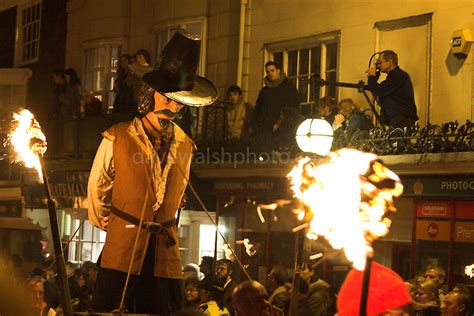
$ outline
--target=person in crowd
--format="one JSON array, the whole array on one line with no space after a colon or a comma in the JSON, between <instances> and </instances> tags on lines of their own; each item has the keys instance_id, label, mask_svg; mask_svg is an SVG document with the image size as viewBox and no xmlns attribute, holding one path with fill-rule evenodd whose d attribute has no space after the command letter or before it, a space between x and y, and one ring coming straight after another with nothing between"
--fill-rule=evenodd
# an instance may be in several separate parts
<instances>
[{"instance_id":1,"label":"person in crowd","mask_svg":"<svg viewBox=\"0 0 474 316\"><path fill-rule=\"evenodd\" d=\"M340 101L338 105L338 113L335 117L333 123L333 129L336 133L340 128L342 132L343 131L348 131L349 133L353 133L358 130L367 131L375 127L368 116L361 111L357 109L352 99L348 98Z\"/></svg>"},{"instance_id":2,"label":"person in crowd","mask_svg":"<svg viewBox=\"0 0 474 316\"><path fill-rule=\"evenodd\" d=\"M200 272L205 276L203 277L211 276L215 274L215 262L214 257L208 256L204 256L201 258L201 262L199 266L200 270Z\"/></svg>"},{"instance_id":3,"label":"person in crowd","mask_svg":"<svg viewBox=\"0 0 474 316\"><path fill-rule=\"evenodd\" d=\"M337 103L335 99L329 96L325 96L325 97L320 98L317 105L318 109L318 114L321 118L325 119L328 123L332 125L336 116L338 112Z\"/></svg>"},{"instance_id":4,"label":"person in crowd","mask_svg":"<svg viewBox=\"0 0 474 316\"><path fill-rule=\"evenodd\" d=\"M297 307L297 311L296 315L301 316L302 316L326 315L324 314L315 314L315 313L312 307L312 303L310 298L309 295L309 284L302 279L301 276L297 275L295 280L297 285L299 285L297 297L296 298L298 302ZM294 293L290 293L291 296Z\"/></svg>"},{"instance_id":5,"label":"person in crowd","mask_svg":"<svg viewBox=\"0 0 474 316\"><path fill-rule=\"evenodd\" d=\"M287 304L289 300L289 297L285 283L288 278L288 272L283 266L277 266L272 269L267 278L266 283L266 287L269 293L271 293L269 300L269 303L277 307L282 310L285 310Z\"/></svg>"},{"instance_id":6,"label":"person in crowd","mask_svg":"<svg viewBox=\"0 0 474 316\"><path fill-rule=\"evenodd\" d=\"M377 62L376 67L371 67L366 70L368 77L368 87L372 94L377 98L380 105L383 123L392 127L404 127L413 126L418 119L416 106L414 98L414 89L409 75L398 66L398 56L393 50L386 50L380 53ZM386 79L378 84L378 71L388 74Z\"/></svg>"},{"instance_id":7,"label":"person in crowd","mask_svg":"<svg viewBox=\"0 0 474 316\"><path fill-rule=\"evenodd\" d=\"M57 283L55 279L55 274L51 266L50 260L42 263L41 267L35 268L31 273L30 277L34 277L36 276L46 279L43 283L44 293L44 299L47 304L53 309L57 308L60 303L60 296L59 289Z\"/></svg>"},{"instance_id":8,"label":"person in crowd","mask_svg":"<svg viewBox=\"0 0 474 316\"><path fill-rule=\"evenodd\" d=\"M233 293L232 300L234 310L236 316L284 316L283 310L271 305L268 300L269 296L267 291L263 285L256 281L245 281L236 286Z\"/></svg>"},{"instance_id":9,"label":"person in crowd","mask_svg":"<svg viewBox=\"0 0 474 316\"><path fill-rule=\"evenodd\" d=\"M52 74L52 78L54 87L53 89L54 99L54 103L53 112L50 117L57 118L59 114L63 118L66 114L66 98L65 100L66 86L67 84L63 69L55 69Z\"/></svg>"},{"instance_id":10,"label":"person in crowd","mask_svg":"<svg viewBox=\"0 0 474 316\"><path fill-rule=\"evenodd\" d=\"M94 116L101 115L102 113L102 101L95 97L90 90L85 90L82 94L82 98L81 115L84 116Z\"/></svg>"},{"instance_id":11,"label":"person in crowd","mask_svg":"<svg viewBox=\"0 0 474 316\"><path fill-rule=\"evenodd\" d=\"M195 263L187 263L183 269L183 279L185 282L187 278L194 277L198 278L198 280L201 280L202 278L202 274L201 274L199 266Z\"/></svg>"},{"instance_id":12,"label":"person in crowd","mask_svg":"<svg viewBox=\"0 0 474 316\"><path fill-rule=\"evenodd\" d=\"M199 306L201 301L200 298L198 286L199 286L200 282L198 278L194 276L193 276L186 279L185 284L185 291L184 296L185 300L184 305L185 308L195 308Z\"/></svg>"},{"instance_id":13,"label":"person in crowd","mask_svg":"<svg viewBox=\"0 0 474 316\"><path fill-rule=\"evenodd\" d=\"M248 103L243 100L241 87L235 85L227 88L226 98L226 110L227 132L227 138L231 140L244 140L248 139L251 127L253 107Z\"/></svg>"},{"instance_id":14,"label":"person in crowd","mask_svg":"<svg viewBox=\"0 0 474 316\"><path fill-rule=\"evenodd\" d=\"M438 300L440 304L442 304L444 299L445 295L448 291L447 287L445 283L446 272L443 268L438 266L428 265L425 271L425 280L431 281L436 284L437 284L438 288Z\"/></svg>"},{"instance_id":15,"label":"person in crowd","mask_svg":"<svg viewBox=\"0 0 474 316\"><path fill-rule=\"evenodd\" d=\"M415 312L414 315L419 316L435 316L440 315L440 307L438 299L438 287L439 285L430 280L426 280L416 285L415 291L415 295L413 298L413 308Z\"/></svg>"},{"instance_id":16,"label":"person in crowd","mask_svg":"<svg viewBox=\"0 0 474 316\"><path fill-rule=\"evenodd\" d=\"M124 54L120 56L120 60L117 71L117 75L114 81L114 85L113 89L116 93L113 105L113 112L132 112L136 110L136 101L133 97L133 89L132 85L134 82L132 73L129 67L131 63L131 58L129 54Z\"/></svg>"},{"instance_id":17,"label":"person in crowd","mask_svg":"<svg viewBox=\"0 0 474 316\"><path fill-rule=\"evenodd\" d=\"M273 133L275 124L280 117L282 109L285 107L293 108L299 112L299 95L297 90L294 86L288 79L282 70L280 65L273 61L270 61L265 64L266 76L264 79L265 86L260 91L256 103L254 113L253 128L252 128L257 148L256 149L264 152L272 149L273 141L274 137Z\"/></svg>"},{"instance_id":18,"label":"person in crowd","mask_svg":"<svg viewBox=\"0 0 474 316\"><path fill-rule=\"evenodd\" d=\"M411 279L405 282L409 288L409 291L412 298L416 297L415 296L417 285L425 281L425 278L424 269L422 273L418 273Z\"/></svg>"},{"instance_id":19,"label":"person in crowd","mask_svg":"<svg viewBox=\"0 0 474 316\"><path fill-rule=\"evenodd\" d=\"M76 269L73 275L68 278L68 280L70 291L70 296L72 301L73 311L79 312L86 311L89 304L89 297L87 292L86 277L85 273L80 269Z\"/></svg>"},{"instance_id":20,"label":"person in crowd","mask_svg":"<svg viewBox=\"0 0 474 316\"><path fill-rule=\"evenodd\" d=\"M96 264L90 261L85 261L87 262L84 262L81 268L85 275L86 286L87 290L87 294L89 297L89 301L91 300L94 290L95 283L97 278L98 268Z\"/></svg>"},{"instance_id":21,"label":"person in crowd","mask_svg":"<svg viewBox=\"0 0 474 316\"><path fill-rule=\"evenodd\" d=\"M232 299L232 294L235 287L237 283L233 280L233 261L226 259L221 259L216 262L216 276L220 278L224 281L224 304L231 314L233 314Z\"/></svg>"},{"instance_id":22,"label":"person in crowd","mask_svg":"<svg viewBox=\"0 0 474 316\"><path fill-rule=\"evenodd\" d=\"M307 283L309 287L305 301L312 310L314 315L321 315L319 316L327 315L331 310L333 305L333 301L330 289L330 285L326 282L318 277L316 273L316 265L306 264L302 266L300 275L303 282Z\"/></svg>"},{"instance_id":23,"label":"person in crowd","mask_svg":"<svg viewBox=\"0 0 474 316\"><path fill-rule=\"evenodd\" d=\"M273 133L274 139L273 147L278 151L285 152L289 152L293 149L297 148L296 140L295 137L297 129L299 125L302 121L302 117L299 113L299 111L294 108L289 107L285 107L281 109L280 117L274 125Z\"/></svg>"},{"instance_id":24,"label":"person in crowd","mask_svg":"<svg viewBox=\"0 0 474 316\"><path fill-rule=\"evenodd\" d=\"M107 230L107 237L100 257L98 274L91 309L100 312L109 312L119 307L126 279L128 283L125 307L138 313L162 314L167 315L181 309L183 302L182 265L180 255L176 216L187 184L186 179L189 175L192 155L195 145L173 121L177 117L184 106L206 106L212 104L218 97L217 89L209 80L196 75L199 59L200 41L196 35L180 29L165 47L155 68L142 73L143 68L130 67L145 82L138 105L139 116L128 122L116 124L103 133L104 137L99 147L90 173L88 185L88 206L89 221L97 227ZM133 248L137 237L137 247Z\"/></svg>"},{"instance_id":25,"label":"person in crowd","mask_svg":"<svg viewBox=\"0 0 474 316\"><path fill-rule=\"evenodd\" d=\"M450 292L445 296L444 301L441 307L441 316L465 316L470 314L472 306L471 296L467 288L456 287Z\"/></svg>"},{"instance_id":26,"label":"person in crowd","mask_svg":"<svg viewBox=\"0 0 474 316\"><path fill-rule=\"evenodd\" d=\"M129 71L125 79L127 86L130 88L132 96L132 102L130 106L135 106L133 105L138 104L142 89L143 84L141 78L141 76L136 74L142 74L150 72L152 69L150 65L150 53L144 49L139 49L135 55L136 62L133 62L128 66L129 70L133 69L133 71ZM175 122L180 120L181 116L175 119ZM183 112L186 110L184 108Z\"/></svg>"},{"instance_id":27,"label":"person in crowd","mask_svg":"<svg viewBox=\"0 0 474 316\"><path fill-rule=\"evenodd\" d=\"M151 56L149 52L145 49L141 49L137 51L135 55L136 57L136 62L137 64L145 67L149 67L150 65L151 60Z\"/></svg>"},{"instance_id":28,"label":"person in crowd","mask_svg":"<svg viewBox=\"0 0 474 316\"><path fill-rule=\"evenodd\" d=\"M407 286L399 275L397 275L394 271L375 262L372 262L368 291L368 297L366 311L366 316L376 316L380 315L389 316L410 316L412 300L409 294ZM353 268L347 276L339 292L337 300L337 316L350 316L359 315L360 304L362 291L362 285L364 272Z\"/></svg>"},{"instance_id":29,"label":"person in crowd","mask_svg":"<svg viewBox=\"0 0 474 316\"><path fill-rule=\"evenodd\" d=\"M203 313L204 315L213 316L230 316L229 312L225 306L224 301L224 281L217 276L206 276L200 283L198 287L201 301L199 308Z\"/></svg>"},{"instance_id":30,"label":"person in crowd","mask_svg":"<svg viewBox=\"0 0 474 316\"><path fill-rule=\"evenodd\" d=\"M26 290L31 296L31 301L33 309L36 315L54 316L56 313L44 300L44 285L45 279L39 276L34 276L25 281L25 286Z\"/></svg>"},{"instance_id":31,"label":"person in crowd","mask_svg":"<svg viewBox=\"0 0 474 316\"><path fill-rule=\"evenodd\" d=\"M76 71L72 68L67 68L64 73L66 81L65 99L66 103L66 109L65 118L77 118L79 113L81 104L82 96L82 89L81 82L78 76Z\"/></svg>"},{"instance_id":32,"label":"person in crowd","mask_svg":"<svg viewBox=\"0 0 474 316\"><path fill-rule=\"evenodd\" d=\"M202 316L204 315L201 311L193 309L183 309L173 314L173 316Z\"/></svg>"}]
</instances>

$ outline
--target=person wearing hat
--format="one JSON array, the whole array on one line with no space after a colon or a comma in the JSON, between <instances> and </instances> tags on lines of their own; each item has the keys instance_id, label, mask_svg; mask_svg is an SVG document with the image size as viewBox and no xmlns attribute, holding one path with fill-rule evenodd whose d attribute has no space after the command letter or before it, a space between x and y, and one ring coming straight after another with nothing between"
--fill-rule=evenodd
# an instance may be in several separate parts
<instances>
[{"instance_id":1,"label":"person wearing hat","mask_svg":"<svg viewBox=\"0 0 474 316\"><path fill-rule=\"evenodd\" d=\"M187 185L192 154L195 147L191 139L172 121L178 117L185 106L203 107L212 104L217 98L217 90L210 81L196 75L199 59L200 40L197 36L180 29L165 47L158 60L154 69L138 65L130 65L131 70L144 81L138 104L139 116L129 122L116 124L103 133L104 137L98 149L91 171L88 184L89 222L107 231L107 236L99 261L99 270L93 296L92 309L98 312L109 312L119 308L126 283L125 307L129 312L168 315L182 307L183 301L182 269L175 216Z\"/></svg>"},{"instance_id":2,"label":"person wearing hat","mask_svg":"<svg viewBox=\"0 0 474 316\"><path fill-rule=\"evenodd\" d=\"M366 311L366 316L388 316L390 315L409 316L412 302L408 287L404 282L401 277L392 270L385 267L375 262L372 262L371 272L368 289L368 297ZM338 316L348 316L359 315L363 279L364 271L352 269L347 276L339 292L337 302Z\"/></svg>"},{"instance_id":3,"label":"person wearing hat","mask_svg":"<svg viewBox=\"0 0 474 316\"><path fill-rule=\"evenodd\" d=\"M204 315L215 316L229 316L230 314L225 306L224 299L224 280L217 276L206 276L201 282L198 286L201 300L201 304L199 308L203 313Z\"/></svg>"}]
</instances>

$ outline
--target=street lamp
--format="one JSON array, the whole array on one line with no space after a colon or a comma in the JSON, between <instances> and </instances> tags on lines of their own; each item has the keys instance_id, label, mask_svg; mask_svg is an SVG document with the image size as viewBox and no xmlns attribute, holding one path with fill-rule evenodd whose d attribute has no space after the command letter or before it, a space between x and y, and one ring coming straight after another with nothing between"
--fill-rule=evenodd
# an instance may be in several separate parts
<instances>
[{"instance_id":1,"label":"street lamp","mask_svg":"<svg viewBox=\"0 0 474 316\"><path fill-rule=\"evenodd\" d=\"M326 120L322 119L313 119L307 119L300 124L297 130L296 136L296 140L298 145L301 150L305 152L309 152L317 154L321 156L326 156L330 151L332 146L333 138L333 131L332 127Z\"/></svg>"}]
</instances>

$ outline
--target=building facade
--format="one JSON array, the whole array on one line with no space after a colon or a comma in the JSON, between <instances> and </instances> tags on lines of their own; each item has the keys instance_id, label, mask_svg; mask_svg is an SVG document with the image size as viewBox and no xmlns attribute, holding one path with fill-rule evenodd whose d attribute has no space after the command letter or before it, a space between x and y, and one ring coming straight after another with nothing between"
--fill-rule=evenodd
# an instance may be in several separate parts
<instances>
[{"instance_id":1,"label":"building facade","mask_svg":"<svg viewBox=\"0 0 474 316\"><path fill-rule=\"evenodd\" d=\"M148 49L154 61L177 28L186 28L202 37L200 74L215 82L223 101L226 89L235 83L242 87L245 100L254 105L263 83L265 61L278 61L290 80L298 89L300 97L300 114L313 116L313 105L318 98L328 95L337 99L352 98L362 109L367 107L364 96L355 89L316 85L319 79L349 83L366 80L365 71L373 54L389 48L399 53L399 66L410 74L414 86L420 126L457 120L461 123L473 119L474 99L473 48L464 59L455 58L450 44L454 30L474 29L472 17L474 6L471 0L451 1L397 1L351 0L346 1L320 0L263 1L257 0L72 0L62 2L67 18L66 28L56 27L53 22L41 28L40 52L43 48L43 30L65 30L64 54L62 44L50 54L62 54L54 60L60 67L77 69L84 89L91 90L110 110L114 99L113 84L120 56L125 53L133 54L140 49ZM275 214L264 211L259 217L255 206L289 197L286 175L291 165L290 159L284 165L260 164L250 159L236 166L223 160L196 163L193 167L196 179L209 202L207 206L215 217L225 224L230 242L248 238L258 247L257 256L246 256L244 245L238 246L239 255L253 268L252 275L263 280L270 265L281 263L290 267L294 249L292 229L297 223L289 209L283 208ZM411 191L402 197L391 235L376 245L377 260L392 267L407 279L422 267L423 262L414 262L415 254L445 266L449 271L452 283L459 280L455 256L456 226L450 226L447 252L427 253L420 249L426 239L422 229L434 231L422 209L435 208L439 200L445 215L433 214L434 221L456 222L455 209L470 209L474 195L470 186L474 160L472 155L423 154L391 156L387 158L393 169L401 174ZM104 234L87 224L85 186L95 150L100 140L100 132L118 120L111 115L70 122L60 132L50 132L52 139L59 133L64 141L53 141L51 145L57 148L49 161L52 173L57 175L55 189L63 198L63 235L71 236L79 225L84 225L68 259L75 261L96 260ZM183 255L187 262L197 262L200 256L215 253L223 257L222 241L209 240L215 233L201 212L198 204L192 203L183 219L181 232ZM320 265L326 275L334 275L334 284L342 281L347 266L343 259ZM420 189L443 181L467 181L469 188L460 195L451 190ZM11 49L1 59L7 67L20 66L12 62ZM13 5L2 7L5 20L13 20ZM200 137L202 124L198 123L192 136ZM54 0L37 0L46 9ZM33 78L40 73L45 76L46 70L33 69ZM307 252L317 252L319 246L308 245ZM32 86L38 82L32 79L30 85L32 93L38 88ZM199 143L201 152L210 144ZM49 60L40 57L33 65ZM194 112L195 117L204 117L203 112ZM456 180L459 175L465 175L466 179ZM42 98L33 98L33 104Z\"/></svg>"}]
</instances>

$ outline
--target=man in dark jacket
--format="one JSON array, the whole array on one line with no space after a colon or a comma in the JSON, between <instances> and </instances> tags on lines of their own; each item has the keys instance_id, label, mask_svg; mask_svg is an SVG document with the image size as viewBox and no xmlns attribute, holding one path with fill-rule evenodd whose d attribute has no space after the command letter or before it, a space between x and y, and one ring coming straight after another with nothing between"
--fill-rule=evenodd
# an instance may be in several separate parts
<instances>
[{"instance_id":1,"label":"man in dark jacket","mask_svg":"<svg viewBox=\"0 0 474 316\"><path fill-rule=\"evenodd\" d=\"M394 51L388 50L384 50L379 56L377 63L377 67L372 67L367 69L369 89L376 98L381 106L382 116L383 120L392 127L405 127L414 125L418 119L414 96L413 86L409 75L398 67L398 56ZM378 78L377 69L384 73L387 73L387 79L379 83L377 82Z\"/></svg>"},{"instance_id":2,"label":"man in dark jacket","mask_svg":"<svg viewBox=\"0 0 474 316\"><path fill-rule=\"evenodd\" d=\"M268 61L265 66L267 76L264 79L265 85L260 91L256 102L254 119L254 134L256 138L258 149L263 151L270 150L269 146L273 143L273 134L274 126L280 117L281 112L284 107L289 107L298 110L299 100L298 90L291 84L279 65L273 61Z\"/></svg>"}]
</instances>

